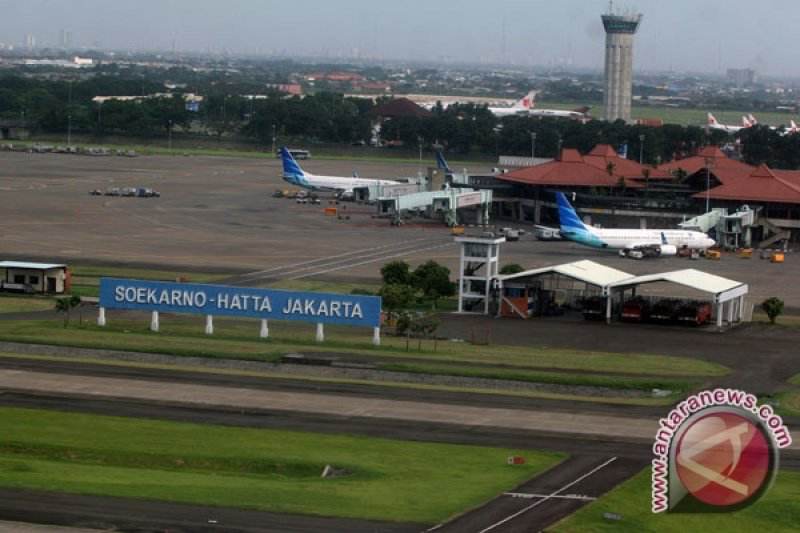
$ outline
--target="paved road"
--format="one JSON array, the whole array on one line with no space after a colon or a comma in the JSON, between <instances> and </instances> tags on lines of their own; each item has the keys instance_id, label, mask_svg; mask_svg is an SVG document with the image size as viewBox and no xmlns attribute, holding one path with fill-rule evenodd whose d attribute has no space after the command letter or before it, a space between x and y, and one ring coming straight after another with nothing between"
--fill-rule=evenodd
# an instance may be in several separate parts
<instances>
[{"instance_id":1,"label":"paved road","mask_svg":"<svg viewBox=\"0 0 800 533\"><path fill-rule=\"evenodd\" d=\"M518 533L539 531L576 511L581 507L598 498L647 466L645 461L617 457L573 456L548 471L483 505L431 530L443 533Z\"/></svg>"},{"instance_id":2,"label":"paved road","mask_svg":"<svg viewBox=\"0 0 800 533\"><path fill-rule=\"evenodd\" d=\"M222 281L221 283L248 286L260 286L277 281L288 281L328 275L339 272L376 263L383 263L439 249L454 247L455 243L450 236L443 235L436 237L414 238L388 244L356 249L325 257L303 261L238 275Z\"/></svg>"},{"instance_id":3,"label":"paved road","mask_svg":"<svg viewBox=\"0 0 800 533\"><path fill-rule=\"evenodd\" d=\"M188 533L222 532L251 533L261 532L282 533L313 533L335 531L358 533L370 533L383 532L392 533L417 532L426 527L421 524L396 523L280 514L249 510L97 496L67 494L39 491L0 489L0 516L5 520L117 531Z\"/></svg>"}]
</instances>

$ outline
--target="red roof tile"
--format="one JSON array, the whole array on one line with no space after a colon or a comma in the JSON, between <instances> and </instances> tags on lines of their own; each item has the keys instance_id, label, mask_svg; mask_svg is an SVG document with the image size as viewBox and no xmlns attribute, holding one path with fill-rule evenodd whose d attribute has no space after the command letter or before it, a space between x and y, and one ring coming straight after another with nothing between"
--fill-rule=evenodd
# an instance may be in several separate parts
<instances>
[{"instance_id":1,"label":"red roof tile","mask_svg":"<svg viewBox=\"0 0 800 533\"><path fill-rule=\"evenodd\" d=\"M635 188L642 187L641 183L627 179L615 171L611 176L605 168L600 168L587 162L587 156L581 156L577 150L571 149L563 149L561 159L534 166L519 169L497 177L501 180L532 185L559 186L610 187L620 187L620 179L625 179L625 186Z\"/></svg>"},{"instance_id":2,"label":"red roof tile","mask_svg":"<svg viewBox=\"0 0 800 533\"><path fill-rule=\"evenodd\" d=\"M771 170L764 164L753 170L748 177L732 181L713 188L708 191L708 196L715 199L745 201L755 201L796 204L800 204L800 172L792 171ZM695 198L706 198L706 191L694 195Z\"/></svg>"},{"instance_id":3,"label":"red roof tile","mask_svg":"<svg viewBox=\"0 0 800 533\"><path fill-rule=\"evenodd\" d=\"M397 98L376 107L372 112L374 116L394 118L399 117L430 117L431 113L407 98Z\"/></svg>"},{"instance_id":4,"label":"red roof tile","mask_svg":"<svg viewBox=\"0 0 800 533\"><path fill-rule=\"evenodd\" d=\"M606 171L610 162L614 167L614 173L627 179L640 179L644 178L644 171L649 170L649 179L661 180L672 179L670 174L659 169L638 164L638 162L620 157L616 151L612 146L605 144L598 144L584 158L586 163L602 170Z\"/></svg>"},{"instance_id":5,"label":"red roof tile","mask_svg":"<svg viewBox=\"0 0 800 533\"><path fill-rule=\"evenodd\" d=\"M748 177L753 172L755 167L742 162L728 158L717 146L706 146L698 152L698 155L679 160L671 161L660 166L658 170L673 173L681 169L687 173L687 175L692 175L706 168L706 165L710 163L710 172L715 175L721 183L725 184L737 179Z\"/></svg>"}]
</instances>

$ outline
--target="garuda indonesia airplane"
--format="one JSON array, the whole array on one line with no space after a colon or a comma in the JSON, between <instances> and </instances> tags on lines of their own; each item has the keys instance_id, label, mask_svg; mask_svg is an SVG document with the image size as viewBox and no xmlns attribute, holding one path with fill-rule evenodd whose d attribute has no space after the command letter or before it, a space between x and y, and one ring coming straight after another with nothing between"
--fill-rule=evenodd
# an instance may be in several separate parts
<instances>
[{"instance_id":1,"label":"garuda indonesia airplane","mask_svg":"<svg viewBox=\"0 0 800 533\"><path fill-rule=\"evenodd\" d=\"M595 248L615 250L619 250L620 255L633 257L654 256L675 256L678 250L683 248L705 250L715 245L715 241L703 232L671 229L612 229L596 228L585 225L581 220L563 193L556 193L559 214L560 228L560 233L562 237L580 244ZM641 255L630 253L634 251L641 252Z\"/></svg>"},{"instance_id":2,"label":"garuda indonesia airplane","mask_svg":"<svg viewBox=\"0 0 800 533\"><path fill-rule=\"evenodd\" d=\"M352 193L354 188L375 185L397 185L398 181L352 177L341 177L317 175L303 171L297 162L286 147L281 147L280 152L283 165L283 179L293 185L316 191L326 191L342 193Z\"/></svg>"}]
</instances>

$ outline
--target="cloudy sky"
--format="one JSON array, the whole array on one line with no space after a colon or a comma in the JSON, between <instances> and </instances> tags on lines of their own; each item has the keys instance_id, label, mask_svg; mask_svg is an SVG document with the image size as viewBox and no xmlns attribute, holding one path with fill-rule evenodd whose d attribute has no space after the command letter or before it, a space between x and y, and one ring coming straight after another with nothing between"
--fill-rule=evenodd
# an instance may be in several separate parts
<instances>
[{"instance_id":1,"label":"cloudy sky","mask_svg":"<svg viewBox=\"0 0 800 533\"><path fill-rule=\"evenodd\" d=\"M508 61L525 65L546 65L564 61L580 67L602 68L604 33L598 16L608 8L608 0L225 0L11 0L0 0L0 42L15 44L24 43L26 34L33 34L39 44L57 44L61 28L72 32L75 45L100 44L103 48L170 49L174 43L181 50L340 56L357 54L371 57L465 61ZM719 72L729 67L753 67L766 74L800 76L797 42L800 35L800 3L796 0L642 0L615 3L619 8L634 7L645 15L637 38L635 59L638 69Z\"/></svg>"}]
</instances>

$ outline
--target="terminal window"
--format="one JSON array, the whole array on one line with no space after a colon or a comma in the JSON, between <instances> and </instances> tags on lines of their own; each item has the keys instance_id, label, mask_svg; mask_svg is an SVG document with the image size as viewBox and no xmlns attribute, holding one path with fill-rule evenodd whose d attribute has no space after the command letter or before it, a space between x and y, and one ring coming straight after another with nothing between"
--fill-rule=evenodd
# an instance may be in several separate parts
<instances>
[{"instance_id":1,"label":"terminal window","mask_svg":"<svg viewBox=\"0 0 800 533\"><path fill-rule=\"evenodd\" d=\"M29 284L34 285L38 285L39 281L39 277L37 276L29 276L28 278Z\"/></svg>"},{"instance_id":2,"label":"terminal window","mask_svg":"<svg viewBox=\"0 0 800 533\"><path fill-rule=\"evenodd\" d=\"M23 275L15 275L14 278L14 283L17 284L24 284L25 282L25 276Z\"/></svg>"}]
</instances>

